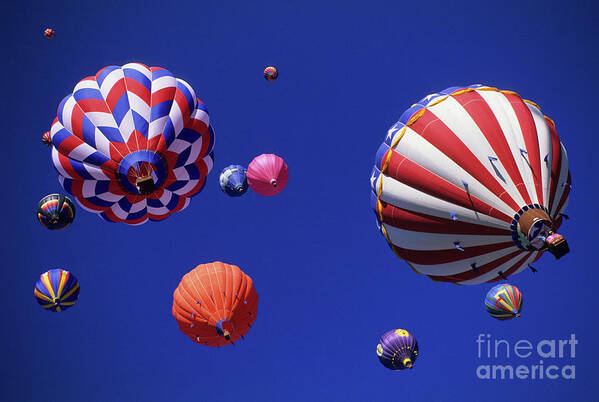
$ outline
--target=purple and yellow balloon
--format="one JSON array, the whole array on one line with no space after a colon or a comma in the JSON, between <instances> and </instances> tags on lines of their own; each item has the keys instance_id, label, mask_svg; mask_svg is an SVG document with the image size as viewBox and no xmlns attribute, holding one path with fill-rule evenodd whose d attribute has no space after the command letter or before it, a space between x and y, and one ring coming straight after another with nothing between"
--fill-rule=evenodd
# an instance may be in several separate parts
<instances>
[{"instance_id":1,"label":"purple and yellow balloon","mask_svg":"<svg viewBox=\"0 0 599 402\"><path fill-rule=\"evenodd\" d=\"M414 336L404 329L396 329L386 332L380 339L376 351L380 362L386 367L392 370L402 370L407 368L411 369L418 356L418 344Z\"/></svg>"},{"instance_id":2,"label":"purple and yellow balloon","mask_svg":"<svg viewBox=\"0 0 599 402\"><path fill-rule=\"evenodd\" d=\"M68 271L61 269L53 269L41 274L35 285L34 294L38 303L48 310L55 312L63 311L73 306L77 300L80 289L77 278Z\"/></svg>"},{"instance_id":3,"label":"purple and yellow balloon","mask_svg":"<svg viewBox=\"0 0 599 402\"><path fill-rule=\"evenodd\" d=\"M501 320L507 320L515 317L519 317L522 309L522 295L518 288L512 285L506 284L501 284L493 287L487 294L485 300L485 306L490 315L495 318Z\"/></svg>"}]
</instances>

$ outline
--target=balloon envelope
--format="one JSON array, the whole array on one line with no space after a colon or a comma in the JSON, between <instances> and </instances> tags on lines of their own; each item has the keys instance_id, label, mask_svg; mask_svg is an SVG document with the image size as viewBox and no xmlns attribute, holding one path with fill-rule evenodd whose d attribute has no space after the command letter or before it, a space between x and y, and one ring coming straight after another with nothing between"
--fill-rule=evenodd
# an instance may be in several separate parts
<instances>
[{"instance_id":1,"label":"balloon envelope","mask_svg":"<svg viewBox=\"0 0 599 402\"><path fill-rule=\"evenodd\" d=\"M41 199L38 204L37 215L38 219L43 226L51 230L59 230L67 227L73 222L75 215L75 207L72 201L67 197L60 194L50 194Z\"/></svg>"},{"instance_id":2,"label":"balloon envelope","mask_svg":"<svg viewBox=\"0 0 599 402\"><path fill-rule=\"evenodd\" d=\"M485 306L490 315L495 318L501 320L507 320L515 317L519 317L522 309L522 295L518 288L515 286L507 284L501 284L493 287L487 294L485 300Z\"/></svg>"},{"instance_id":3,"label":"balloon envelope","mask_svg":"<svg viewBox=\"0 0 599 402\"><path fill-rule=\"evenodd\" d=\"M257 193L264 196L270 196L275 195L281 192L287 184L289 177L288 167L282 158L273 154L262 154L253 159L249 165L247 171L247 178L249 186Z\"/></svg>"},{"instance_id":4,"label":"balloon envelope","mask_svg":"<svg viewBox=\"0 0 599 402\"><path fill-rule=\"evenodd\" d=\"M40 275L35 285L34 292L37 302L49 311L58 312L65 310L73 306L77 300L80 290L77 278L71 272L61 269L52 269Z\"/></svg>"},{"instance_id":5,"label":"balloon envelope","mask_svg":"<svg viewBox=\"0 0 599 402\"><path fill-rule=\"evenodd\" d=\"M404 112L399 121L389 131L376 156L376 163L371 176L371 206L375 212L380 230L397 256L408 262L414 271L428 275L432 280L469 284L498 281L525 269L547 249L558 258L567 252L567 244L561 235L555 240L555 247L546 239L560 227L562 212L566 209L571 180L565 148L559 139L553 121L542 115L538 106L522 99L515 93L479 85L455 87L427 96Z\"/></svg>"},{"instance_id":6,"label":"balloon envelope","mask_svg":"<svg viewBox=\"0 0 599 402\"><path fill-rule=\"evenodd\" d=\"M135 62L121 66L106 66L94 76L83 79L76 85L72 94L65 97L59 106L57 116L51 128L52 144L52 159L63 187L72 194L84 209L98 214L106 220L136 225L151 220L161 220L188 206L190 198L201 190L212 165L213 132L206 107L197 98L191 86L161 67L149 67Z\"/></svg>"},{"instance_id":7,"label":"balloon envelope","mask_svg":"<svg viewBox=\"0 0 599 402\"><path fill-rule=\"evenodd\" d=\"M278 71L275 67L269 66L264 71L264 78L268 81L273 81L277 79L278 77Z\"/></svg>"},{"instance_id":8,"label":"balloon envelope","mask_svg":"<svg viewBox=\"0 0 599 402\"><path fill-rule=\"evenodd\" d=\"M45 131L42 136L42 140L43 144L47 146L51 146L52 145L51 138L51 134L49 131Z\"/></svg>"},{"instance_id":9,"label":"balloon envelope","mask_svg":"<svg viewBox=\"0 0 599 402\"><path fill-rule=\"evenodd\" d=\"M246 173L246 169L242 166L238 165L230 165L222 170L219 180L219 184L222 191L226 194L232 197L237 197L246 193L248 188Z\"/></svg>"},{"instance_id":10,"label":"balloon envelope","mask_svg":"<svg viewBox=\"0 0 599 402\"><path fill-rule=\"evenodd\" d=\"M380 362L386 367L393 370L402 370L407 368L411 369L418 355L418 344L414 336L404 329L396 329L386 332L380 339L376 351Z\"/></svg>"},{"instance_id":11,"label":"balloon envelope","mask_svg":"<svg viewBox=\"0 0 599 402\"><path fill-rule=\"evenodd\" d=\"M253 286L252 279L236 266L218 262L200 265L185 275L174 292L172 313L176 320L181 331L196 343L216 347L235 342L246 334L255 320L257 315L258 296Z\"/></svg>"}]
</instances>

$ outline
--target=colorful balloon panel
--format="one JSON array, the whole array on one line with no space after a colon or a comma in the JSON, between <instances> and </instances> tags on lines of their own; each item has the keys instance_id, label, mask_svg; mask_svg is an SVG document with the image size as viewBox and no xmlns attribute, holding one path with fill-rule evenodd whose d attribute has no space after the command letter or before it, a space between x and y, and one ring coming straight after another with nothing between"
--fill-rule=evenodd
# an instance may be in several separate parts
<instances>
[{"instance_id":1,"label":"colorful balloon panel","mask_svg":"<svg viewBox=\"0 0 599 402\"><path fill-rule=\"evenodd\" d=\"M418 344L414 336L404 329L396 329L387 332L381 337L377 346L376 351L378 357L381 363L386 367L393 370L402 370L407 368L411 369L418 356Z\"/></svg>"},{"instance_id":2,"label":"colorful balloon panel","mask_svg":"<svg viewBox=\"0 0 599 402\"><path fill-rule=\"evenodd\" d=\"M219 183L221 190L226 194L232 197L238 197L246 193L248 188L248 184L246 174L246 170L243 166L237 165L230 165L223 169L220 176Z\"/></svg>"},{"instance_id":3,"label":"colorful balloon panel","mask_svg":"<svg viewBox=\"0 0 599 402\"><path fill-rule=\"evenodd\" d=\"M200 265L185 275L176 289L173 296L173 315L177 322L180 330L196 343L216 347L232 343L243 337L249 330L256 318L257 314L258 296L254 288L252 279L236 266L218 262Z\"/></svg>"},{"instance_id":4,"label":"colorful balloon panel","mask_svg":"<svg viewBox=\"0 0 599 402\"><path fill-rule=\"evenodd\" d=\"M252 190L261 195L266 196L276 195L282 191L286 185L289 179L289 173L287 165L281 157L273 154L262 154L253 159L249 165L246 174L248 183Z\"/></svg>"},{"instance_id":5,"label":"colorful balloon panel","mask_svg":"<svg viewBox=\"0 0 599 402\"><path fill-rule=\"evenodd\" d=\"M559 259L567 251L567 243L556 243L560 250L554 250L546 240L560 226L562 213L567 205L571 180L566 152L557 134L553 121L543 115L537 105L522 99L515 93L480 85L455 87L427 96L404 112L399 120L389 131L376 156L376 163L371 176L371 202L380 230L396 255L407 262L415 272L427 274L432 280L468 284L498 281L523 270L547 249Z\"/></svg>"},{"instance_id":6,"label":"colorful balloon panel","mask_svg":"<svg viewBox=\"0 0 599 402\"><path fill-rule=\"evenodd\" d=\"M76 85L73 93L65 97L59 106L57 116L51 128L52 160L59 175L59 180L65 190L72 194L84 209L98 214L106 220L135 225L164 219L189 205L190 198L201 190L212 167L214 135L207 110L188 83L175 77L168 71L159 67L148 67L136 62L121 66L107 66L94 76L85 78Z\"/></svg>"},{"instance_id":7,"label":"colorful balloon panel","mask_svg":"<svg viewBox=\"0 0 599 402\"><path fill-rule=\"evenodd\" d=\"M43 133L42 138L42 143L47 146L51 146L52 145L51 138L51 133L48 131L47 131Z\"/></svg>"},{"instance_id":8,"label":"colorful balloon panel","mask_svg":"<svg viewBox=\"0 0 599 402\"><path fill-rule=\"evenodd\" d=\"M278 77L278 71L275 67L269 66L264 71L264 78L268 81L273 81L277 79Z\"/></svg>"},{"instance_id":9,"label":"colorful balloon panel","mask_svg":"<svg viewBox=\"0 0 599 402\"><path fill-rule=\"evenodd\" d=\"M53 29L49 28L48 28L44 30L44 36L48 39L52 39L55 35L55 31Z\"/></svg>"},{"instance_id":10,"label":"colorful balloon panel","mask_svg":"<svg viewBox=\"0 0 599 402\"><path fill-rule=\"evenodd\" d=\"M52 269L40 275L35 285L34 294L38 303L48 310L55 312L59 312L68 309L74 305L78 298L80 288L77 278L71 272L61 269Z\"/></svg>"},{"instance_id":11,"label":"colorful balloon panel","mask_svg":"<svg viewBox=\"0 0 599 402\"><path fill-rule=\"evenodd\" d=\"M490 315L495 318L501 320L507 320L515 317L519 317L522 309L522 295L518 288L512 285L506 284L501 284L493 287L487 294L485 300L485 306Z\"/></svg>"},{"instance_id":12,"label":"colorful balloon panel","mask_svg":"<svg viewBox=\"0 0 599 402\"><path fill-rule=\"evenodd\" d=\"M48 229L53 230L59 230L67 227L73 222L75 215L75 207L72 201L67 197L60 194L51 194L46 196L38 203L37 216L41 224Z\"/></svg>"}]
</instances>

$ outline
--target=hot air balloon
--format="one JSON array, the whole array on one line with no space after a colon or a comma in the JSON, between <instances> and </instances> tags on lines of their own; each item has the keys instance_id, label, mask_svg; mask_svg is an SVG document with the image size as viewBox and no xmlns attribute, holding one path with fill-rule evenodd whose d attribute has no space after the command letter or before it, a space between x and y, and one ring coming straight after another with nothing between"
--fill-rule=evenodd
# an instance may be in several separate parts
<instances>
[{"instance_id":1,"label":"hot air balloon","mask_svg":"<svg viewBox=\"0 0 599 402\"><path fill-rule=\"evenodd\" d=\"M151 220L162 220L188 206L190 198L201 190L212 167L212 149L214 136L206 108L189 85L162 68L131 63L120 67L114 66L105 67L94 76L83 79L76 86L72 94L65 97L59 106L51 131L53 147L52 159L62 185L87 210L98 214L106 220L136 225Z\"/></svg>"},{"instance_id":2,"label":"hot air balloon","mask_svg":"<svg viewBox=\"0 0 599 402\"><path fill-rule=\"evenodd\" d=\"M380 339L376 349L377 355L381 363L386 367L392 370L402 370L407 368L411 369L418 356L418 344L414 336L404 329L397 329L385 332Z\"/></svg>"},{"instance_id":3,"label":"hot air balloon","mask_svg":"<svg viewBox=\"0 0 599 402\"><path fill-rule=\"evenodd\" d=\"M44 30L44 36L48 39L52 39L54 37L55 33L54 29L48 28Z\"/></svg>"},{"instance_id":4,"label":"hot air balloon","mask_svg":"<svg viewBox=\"0 0 599 402\"><path fill-rule=\"evenodd\" d=\"M278 70L274 67L270 66L264 69L264 78L268 81L273 81L277 79L278 77Z\"/></svg>"},{"instance_id":5,"label":"hot air balloon","mask_svg":"<svg viewBox=\"0 0 599 402\"><path fill-rule=\"evenodd\" d=\"M75 215L75 207L72 201L67 197L60 194L50 194L41 199L38 204L37 215L40 222L43 226L51 230L57 230L65 228L73 222Z\"/></svg>"},{"instance_id":6,"label":"hot air balloon","mask_svg":"<svg viewBox=\"0 0 599 402\"><path fill-rule=\"evenodd\" d=\"M536 104L521 99L516 93L479 85L467 87L454 87L427 96L407 110L389 131L376 156L376 163L371 176L371 206L375 212L380 230L397 256L407 262L414 271L428 275L432 280L466 284L475 284L500 280L523 270L547 249L558 259L569 251L567 241L557 233L567 204L571 181L565 149L558 136L553 121L543 115Z\"/></svg>"},{"instance_id":7,"label":"hot air balloon","mask_svg":"<svg viewBox=\"0 0 599 402\"><path fill-rule=\"evenodd\" d=\"M515 317L519 317L522 309L522 295L518 288L512 285L506 284L501 284L493 287L487 294L485 300L485 306L490 315L495 318L501 320L507 320Z\"/></svg>"},{"instance_id":8,"label":"hot air balloon","mask_svg":"<svg viewBox=\"0 0 599 402\"><path fill-rule=\"evenodd\" d=\"M80 288L77 278L71 272L61 269L53 269L41 274L35 285L34 294L38 303L48 310L55 312L63 311L73 306L78 298Z\"/></svg>"},{"instance_id":9,"label":"hot air balloon","mask_svg":"<svg viewBox=\"0 0 599 402\"><path fill-rule=\"evenodd\" d=\"M250 187L257 193L264 196L270 196L275 195L281 192L287 184L289 177L288 167L283 159L273 154L262 154L253 159L249 165L247 171L247 180Z\"/></svg>"},{"instance_id":10,"label":"hot air balloon","mask_svg":"<svg viewBox=\"0 0 599 402\"><path fill-rule=\"evenodd\" d=\"M236 266L218 262L200 265L184 276L174 292L173 299L173 314L181 331L196 343L216 347L235 342L246 334L255 320L257 315L258 296L253 286L252 279Z\"/></svg>"},{"instance_id":11,"label":"hot air balloon","mask_svg":"<svg viewBox=\"0 0 599 402\"><path fill-rule=\"evenodd\" d=\"M47 146L51 146L52 144L51 138L51 134L49 131L45 131L42 136L42 140L43 144Z\"/></svg>"},{"instance_id":12,"label":"hot air balloon","mask_svg":"<svg viewBox=\"0 0 599 402\"><path fill-rule=\"evenodd\" d=\"M246 175L246 170L243 166L237 165L231 165L224 168L220 176L219 182L221 190L226 194L232 197L237 197L247 193L248 185Z\"/></svg>"}]
</instances>

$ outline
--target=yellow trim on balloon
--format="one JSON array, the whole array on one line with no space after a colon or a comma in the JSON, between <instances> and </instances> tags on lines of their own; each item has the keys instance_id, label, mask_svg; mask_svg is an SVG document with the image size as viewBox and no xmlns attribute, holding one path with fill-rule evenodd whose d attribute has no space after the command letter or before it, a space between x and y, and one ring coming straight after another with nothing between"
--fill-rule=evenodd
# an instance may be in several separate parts
<instances>
[{"instance_id":1,"label":"yellow trim on balloon","mask_svg":"<svg viewBox=\"0 0 599 402\"><path fill-rule=\"evenodd\" d=\"M72 295L73 293L79 289L79 284L77 283L76 285L72 287L69 291L62 296L63 299L66 299Z\"/></svg>"},{"instance_id":2,"label":"yellow trim on balloon","mask_svg":"<svg viewBox=\"0 0 599 402\"><path fill-rule=\"evenodd\" d=\"M495 87L483 86L475 88L465 88L454 92L445 96L441 96L426 106L414 113L400 131L399 135L397 135L391 146L381 167L381 175L383 175L388 167L391 157L393 151L404 136L407 126L414 124L426 111L426 109L434 106L438 104L452 96L456 96L474 91L493 91L506 94L511 94L516 96L524 102L531 104L541 111L541 109L536 103L522 98L518 93L508 90L500 90ZM396 256L407 263L415 273L422 274L413 267L411 263L403 258L398 252L395 245L391 242L384 224L382 213L382 207L381 198L383 190L383 178L379 176L379 183L377 195L377 210L381 225L381 230ZM550 121L555 129L555 122L544 114L544 118ZM434 282L445 282L434 279L429 275L425 275ZM456 285L462 285L461 283L455 282L450 282ZM416 102L412 107L418 104Z\"/></svg>"}]
</instances>

